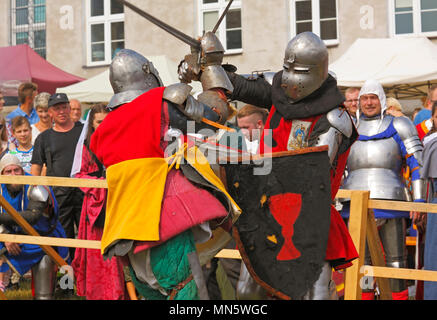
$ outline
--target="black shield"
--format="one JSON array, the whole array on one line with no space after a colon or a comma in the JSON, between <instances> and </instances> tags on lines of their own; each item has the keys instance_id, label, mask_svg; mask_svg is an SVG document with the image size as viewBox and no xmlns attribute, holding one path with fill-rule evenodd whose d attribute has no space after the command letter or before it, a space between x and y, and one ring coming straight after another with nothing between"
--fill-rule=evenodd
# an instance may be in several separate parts
<instances>
[{"instance_id":1,"label":"black shield","mask_svg":"<svg viewBox=\"0 0 437 320\"><path fill-rule=\"evenodd\" d=\"M234 226L234 235L243 259L253 278L263 287L271 293L282 299L301 299L308 291L318 278L325 260L330 223L331 198L330 165L326 147L316 147L281 153L263 157L263 163L259 160L241 161L237 164L226 165L226 174L229 193L241 208L242 213ZM271 161L271 170L269 170L266 161Z\"/></svg>"}]
</instances>

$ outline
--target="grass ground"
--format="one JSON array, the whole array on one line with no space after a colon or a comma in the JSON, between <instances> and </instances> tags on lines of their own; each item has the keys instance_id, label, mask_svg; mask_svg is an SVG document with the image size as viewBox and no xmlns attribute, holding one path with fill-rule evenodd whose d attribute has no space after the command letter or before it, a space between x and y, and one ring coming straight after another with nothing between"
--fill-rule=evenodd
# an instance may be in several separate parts
<instances>
[{"instance_id":1,"label":"grass ground","mask_svg":"<svg viewBox=\"0 0 437 320\"><path fill-rule=\"evenodd\" d=\"M4 292L8 300L33 300L32 292L31 287L31 278L21 278L19 283L18 288L10 288ZM74 294L70 291L63 290L58 287L55 291L54 300L83 300L85 299Z\"/></svg>"}]
</instances>

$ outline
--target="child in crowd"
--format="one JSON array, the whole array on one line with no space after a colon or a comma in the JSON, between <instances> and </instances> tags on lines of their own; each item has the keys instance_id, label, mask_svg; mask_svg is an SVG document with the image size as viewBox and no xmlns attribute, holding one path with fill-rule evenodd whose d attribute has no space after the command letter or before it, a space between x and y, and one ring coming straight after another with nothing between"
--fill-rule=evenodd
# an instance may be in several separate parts
<instances>
[{"instance_id":1,"label":"child in crowd","mask_svg":"<svg viewBox=\"0 0 437 320\"><path fill-rule=\"evenodd\" d=\"M17 141L18 145L16 148L14 144L10 144L10 149L8 153L16 155L19 160L25 172L30 173L32 155L33 151L32 137L32 133L30 123L28 119L23 116L18 116L12 119L11 124L12 134Z\"/></svg>"}]
</instances>

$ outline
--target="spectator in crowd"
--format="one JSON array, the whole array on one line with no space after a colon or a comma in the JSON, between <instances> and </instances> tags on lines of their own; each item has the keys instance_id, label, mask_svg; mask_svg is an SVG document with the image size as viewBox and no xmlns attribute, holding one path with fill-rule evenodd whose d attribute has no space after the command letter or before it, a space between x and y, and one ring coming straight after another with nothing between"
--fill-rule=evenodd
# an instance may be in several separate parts
<instances>
[{"instance_id":1,"label":"spectator in crowd","mask_svg":"<svg viewBox=\"0 0 437 320\"><path fill-rule=\"evenodd\" d=\"M417 115L422 109L422 107L416 107L416 109L415 107L411 116L411 120L413 121L414 124L414 121Z\"/></svg>"},{"instance_id":2,"label":"spectator in crowd","mask_svg":"<svg viewBox=\"0 0 437 320\"><path fill-rule=\"evenodd\" d=\"M0 160L3 155L7 153L8 149L9 142L8 141L8 133L6 125L6 121L4 117L0 113Z\"/></svg>"},{"instance_id":3,"label":"spectator in crowd","mask_svg":"<svg viewBox=\"0 0 437 320\"><path fill-rule=\"evenodd\" d=\"M429 88L427 97L425 103L424 108L419 111L414 120L414 125L415 123L416 127L424 121L425 121L431 118L431 111L433 103L437 101L437 84L434 84Z\"/></svg>"},{"instance_id":4,"label":"spectator in crowd","mask_svg":"<svg viewBox=\"0 0 437 320\"><path fill-rule=\"evenodd\" d=\"M39 119L35 109L33 107L33 103L35 98L38 93L38 88L37 84L30 82L23 82L18 88L18 97L19 105L16 109L9 113L7 117L7 121L11 121L14 117L19 116L23 116L27 118L32 125L40 120Z\"/></svg>"},{"instance_id":5,"label":"spectator in crowd","mask_svg":"<svg viewBox=\"0 0 437 320\"><path fill-rule=\"evenodd\" d=\"M83 122L81 118L82 114L82 109L80 101L76 99L71 99L70 101L71 111L70 115L72 119L73 122L81 121Z\"/></svg>"},{"instance_id":6,"label":"spectator in crowd","mask_svg":"<svg viewBox=\"0 0 437 320\"><path fill-rule=\"evenodd\" d=\"M417 131L421 140L424 138L427 133L432 129L433 123L431 117L431 110L434 102L437 102L437 84L430 87L427 98L425 103L425 107L418 112L413 121L416 126Z\"/></svg>"},{"instance_id":7,"label":"spectator in crowd","mask_svg":"<svg viewBox=\"0 0 437 320\"><path fill-rule=\"evenodd\" d=\"M89 300L122 300L127 299L127 294L124 279L123 265L117 256L110 259L104 260L100 252L96 250L91 250L77 247L72 266L74 270L77 287L77 295L84 296ZM106 204L107 190L99 188L80 188L84 193L84 199L79 226L78 235L78 239L95 240L101 240L103 232ZM97 179L105 179L105 170L103 166L93 153L89 149L90 138L93 133L104 119L108 113L104 104L96 104L91 108L85 128L87 131L86 138L83 144L80 171L75 176L76 178Z\"/></svg>"},{"instance_id":8,"label":"spectator in crowd","mask_svg":"<svg viewBox=\"0 0 437 320\"><path fill-rule=\"evenodd\" d=\"M54 120L54 127L47 130L39 134L35 142L31 163L31 174L36 176L41 175L43 166L46 165L47 169L47 176L64 177L70 177L73 160L77 142L81 134L83 124L79 122L74 123L71 119L70 114L70 107L67 95L63 93L58 93L51 96L48 102L49 115ZM55 187L54 191L59 207L59 219L66 232L68 238L75 238L75 225L78 227L83 200L83 193L79 188L63 187ZM70 248L70 253L72 257L74 254L74 248Z\"/></svg>"},{"instance_id":9,"label":"spectator in crowd","mask_svg":"<svg viewBox=\"0 0 437 320\"><path fill-rule=\"evenodd\" d=\"M395 117L404 116L402 106L398 100L392 97L388 97L386 101L387 106L387 110L386 113Z\"/></svg>"},{"instance_id":10,"label":"spectator in crowd","mask_svg":"<svg viewBox=\"0 0 437 320\"><path fill-rule=\"evenodd\" d=\"M37 136L42 132L52 127L52 120L48 113L48 101L50 97L50 94L46 92L43 92L38 94L35 98L34 103L34 107L39 117L39 121L36 123L31 125L32 131L32 144L34 144Z\"/></svg>"},{"instance_id":11,"label":"spectator in crowd","mask_svg":"<svg viewBox=\"0 0 437 320\"><path fill-rule=\"evenodd\" d=\"M0 91L0 112L2 112L4 105L5 101L4 96L2 91Z\"/></svg>"},{"instance_id":12,"label":"spectator in crowd","mask_svg":"<svg viewBox=\"0 0 437 320\"><path fill-rule=\"evenodd\" d=\"M437 123L437 102L435 102L432 107L432 118L431 116L432 125L430 130L423 140L424 144L423 159L423 167L421 171L421 177L429 182L430 193L430 199L432 203L437 204ZM423 216L421 220L422 225L426 224L424 255L424 269L427 270L437 271L437 262L436 258L437 252L437 215L433 213ZM424 284L424 300L437 300L437 282L425 281Z\"/></svg>"},{"instance_id":13,"label":"spectator in crowd","mask_svg":"<svg viewBox=\"0 0 437 320\"><path fill-rule=\"evenodd\" d=\"M356 120L358 109L358 97L360 89L360 88L355 87L351 87L345 90L345 97L346 99L344 103L344 105L346 109L351 116L354 121Z\"/></svg>"},{"instance_id":14,"label":"spectator in crowd","mask_svg":"<svg viewBox=\"0 0 437 320\"><path fill-rule=\"evenodd\" d=\"M16 185L14 184L0 184L1 192L3 196L9 203L39 234L51 237L58 237L65 238L65 234L63 229L58 220L58 207L52 191L48 187L42 186ZM50 257L46 255L39 245L6 242L0 244L0 249L5 247L7 251L5 255L18 273L22 275L32 269L34 298L44 300L53 299L54 288L56 277L56 270L53 262ZM7 154L0 161L0 174L5 175L27 175L22 168L19 160L15 155ZM20 234L23 232L10 215L1 209L0 218L0 223L4 228L3 233ZM68 249L63 247L55 247L62 258L68 263ZM9 270L9 265L4 262L0 268L1 273Z\"/></svg>"},{"instance_id":15,"label":"spectator in crowd","mask_svg":"<svg viewBox=\"0 0 437 320\"><path fill-rule=\"evenodd\" d=\"M40 120L37 113L33 106L34 100L38 92L38 88L37 84L30 82L23 82L18 88L18 96L19 106L14 110L6 116L7 127L8 133L9 143L18 146L18 143L14 137L12 133L11 124L11 120L17 116L23 116L27 118L32 125Z\"/></svg>"},{"instance_id":16,"label":"spectator in crowd","mask_svg":"<svg viewBox=\"0 0 437 320\"><path fill-rule=\"evenodd\" d=\"M33 148L31 127L29 121L24 116L18 116L13 118L11 123L12 133L17 141L19 146L12 145L12 150L10 147L9 153L16 155L20 161L21 165L25 172L30 174L31 163Z\"/></svg>"},{"instance_id":17,"label":"spectator in crowd","mask_svg":"<svg viewBox=\"0 0 437 320\"><path fill-rule=\"evenodd\" d=\"M263 129L269 113L267 109L257 107L253 105L247 104L237 112L237 124L241 131L245 136L246 147L248 152L255 154L257 153L259 145L259 141L261 137Z\"/></svg>"}]
</instances>

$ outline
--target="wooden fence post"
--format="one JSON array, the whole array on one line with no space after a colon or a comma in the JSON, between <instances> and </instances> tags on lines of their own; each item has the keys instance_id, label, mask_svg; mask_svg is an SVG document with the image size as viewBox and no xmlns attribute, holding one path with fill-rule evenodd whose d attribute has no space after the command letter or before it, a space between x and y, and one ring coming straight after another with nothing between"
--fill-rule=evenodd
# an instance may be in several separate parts
<instances>
[{"instance_id":1,"label":"wooden fence post","mask_svg":"<svg viewBox=\"0 0 437 320\"><path fill-rule=\"evenodd\" d=\"M361 300L361 288L360 283L362 276L362 268L364 264L367 223L368 203L370 192L368 191L357 191L353 190L351 194L349 226L349 231L353 242L359 255L357 259L353 261L353 265L345 270L345 287L344 300Z\"/></svg>"},{"instance_id":2,"label":"wooden fence post","mask_svg":"<svg viewBox=\"0 0 437 320\"><path fill-rule=\"evenodd\" d=\"M386 267L385 262L383 254L379 236L374 216L373 209L369 209L367 217L367 242L373 266ZM392 300L391 288L388 278L383 278L377 277L376 279L378 286L380 290L380 296L381 300Z\"/></svg>"}]
</instances>

